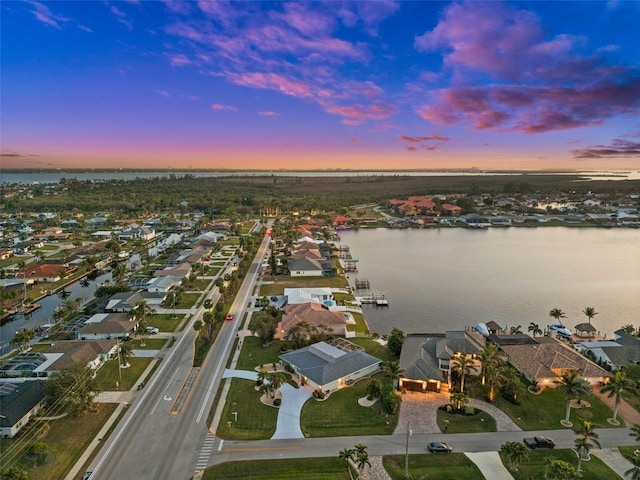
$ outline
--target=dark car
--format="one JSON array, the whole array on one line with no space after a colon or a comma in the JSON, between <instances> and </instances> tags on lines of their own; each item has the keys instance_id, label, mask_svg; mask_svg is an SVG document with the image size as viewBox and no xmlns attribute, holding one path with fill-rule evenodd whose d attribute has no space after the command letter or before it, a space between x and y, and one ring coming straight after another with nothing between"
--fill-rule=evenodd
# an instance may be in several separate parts
<instances>
[{"instance_id":1,"label":"dark car","mask_svg":"<svg viewBox=\"0 0 640 480\"><path fill-rule=\"evenodd\" d=\"M451 453L452 451L452 447L451 447L447 444L443 442L432 442L428 444L428 451L433 453L440 452Z\"/></svg>"},{"instance_id":2,"label":"dark car","mask_svg":"<svg viewBox=\"0 0 640 480\"><path fill-rule=\"evenodd\" d=\"M532 449L540 448L544 448L553 449L555 446L555 441L551 438L539 436L537 436L530 438L525 438L524 441L525 445Z\"/></svg>"}]
</instances>

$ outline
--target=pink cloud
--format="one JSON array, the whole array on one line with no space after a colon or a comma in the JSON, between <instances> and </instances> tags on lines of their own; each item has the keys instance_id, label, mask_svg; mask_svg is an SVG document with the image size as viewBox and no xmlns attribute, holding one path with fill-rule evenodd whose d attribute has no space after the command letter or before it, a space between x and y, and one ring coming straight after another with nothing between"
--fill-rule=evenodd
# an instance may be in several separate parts
<instances>
[{"instance_id":1,"label":"pink cloud","mask_svg":"<svg viewBox=\"0 0 640 480\"><path fill-rule=\"evenodd\" d=\"M419 136L415 137L413 136L401 135L399 138L402 140L414 143L420 143L428 141L446 141L451 140L447 137L438 135L424 136Z\"/></svg>"},{"instance_id":2,"label":"pink cloud","mask_svg":"<svg viewBox=\"0 0 640 480\"><path fill-rule=\"evenodd\" d=\"M182 14L189 14L191 11L191 2L180 0L161 0L165 5L168 10L173 13Z\"/></svg>"},{"instance_id":3,"label":"pink cloud","mask_svg":"<svg viewBox=\"0 0 640 480\"><path fill-rule=\"evenodd\" d=\"M623 158L640 157L640 142L636 142L620 139L613 139L609 145L597 145L590 147L580 149L572 150L575 158L585 159L594 158Z\"/></svg>"},{"instance_id":4,"label":"pink cloud","mask_svg":"<svg viewBox=\"0 0 640 480\"><path fill-rule=\"evenodd\" d=\"M53 14L49 8L49 7L39 2L33 1L27 1L27 3L33 7L31 11L38 21L47 25L52 26L59 29L61 28L60 23L65 23L71 20L68 18Z\"/></svg>"},{"instance_id":5,"label":"pink cloud","mask_svg":"<svg viewBox=\"0 0 640 480\"><path fill-rule=\"evenodd\" d=\"M435 28L415 38L414 46L417 50L427 52L444 51L443 58L444 71L453 77L453 87L429 92L429 100L418 109L422 117L437 124L470 123L477 129L499 129L535 133L599 124L617 115L637 114L640 107L640 81L636 70L610 61L601 55L614 50L610 45L593 52L587 52L588 38L564 33L547 40L537 16L531 12L509 8L512 4L469 2L450 4ZM491 84L481 86L488 78L492 80ZM479 86L469 87L477 80Z\"/></svg>"},{"instance_id":6,"label":"pink cloud","mask_svg":"<svg viewBox=\"0 0 640 480\"><path fill-rule=\"evenodd\" d=\"M238 111L237 107L231 105L214 103L216 104L211 104L211 109L215 111Z\"/></svg>"},{"instance_id":7,"label":"pink cloud","mask_svg":"<svg viewBox=\"0 0 640 480\"><path fill-rule=\"evenodd\" d=\"M388 118L395 113L395 106L383 104L365 105L359 104L358 105L342 106L329 106L324 109L329 113L340 115L351 120L363 121L364 120L380 120Z\"/></svg>"},{"instance_id":8,"label":"pink cloud","mask_svg":"<svg viewBox=\"0 0 640 480\"><path fill-rule=\"evenodd\" d=\"M184 66L189 65L193 63L186 55L182 54L177 54L179 55L174 55L170 56L170 62L172 66Z\"/></svg>"},{"instance_id":9,"label":"pink cloud","mask_svg":"<svg viewBox=\"0 0 640 480\"><path fill-rule=\"evenodd\" d=\"M171 96L169 92L165 90L155 90L156 93L162 96L167 98Z\"/></svg>"},{"instance_id":10,"label":"pink cloud","mask_svg":"<svg viewBox=\"0 0 640 480\"><path fill-rule=\"evenodd\" d=\"M276 117L280 115L276 112L270 111L260 111L259 110L258 115L269 117Z\"/></svg>"},{"instance_id":11,"label":"pink cloud","mask_svg":"<svg viewBox=\"0 0 640 480\"><path fill-rule=\"evenodd\" d=\"M303 35L308 37L319 36L328 36L334 28L335 20L328 13L323 11L310 9L307 5L296 2L293 2L284 4L284 13L271 12L272 18L276 18L281 20L289 26L294 28Z\"/></svg>"},{"instance_id":12,"label":"pink cloud","mask_svg":"<svg viewBox=\"0 0 640 480\"><path fill-rule=\"evenodd\" d=\"M287 78L283 75L272 73L242 73L240 74L229 74L229 78L234 84L239 85L256 88L275 90L290 96L304 98L312 95L310 86L305 83Z\"/></svg>"}]
</instances>

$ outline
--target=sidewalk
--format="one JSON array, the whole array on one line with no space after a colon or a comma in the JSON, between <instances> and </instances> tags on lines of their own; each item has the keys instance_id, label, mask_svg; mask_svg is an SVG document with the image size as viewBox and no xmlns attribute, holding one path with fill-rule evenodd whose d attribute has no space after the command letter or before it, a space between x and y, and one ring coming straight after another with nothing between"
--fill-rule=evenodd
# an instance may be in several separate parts
<instances>
[{"instance_id":1,"label":"sidewalk","mask_svg":"<svg viewBox=\"0 0 640 480\"><path fill-rule=\"evenodd\" d=\"M609 449L595 449L591 450L590 454L596 456L614 471L622 478L625 479L625 472L632 468L633 464L624 457L617 448L611 448Z\"/></svg>"}]
</instances>

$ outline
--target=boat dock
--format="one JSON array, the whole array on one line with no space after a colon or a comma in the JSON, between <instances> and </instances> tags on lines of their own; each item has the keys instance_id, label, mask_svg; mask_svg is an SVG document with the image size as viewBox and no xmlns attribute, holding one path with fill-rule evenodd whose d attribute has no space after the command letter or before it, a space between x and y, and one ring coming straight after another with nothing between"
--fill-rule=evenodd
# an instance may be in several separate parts
<instances>
[{"instance_id":1,"label":"boat dock","mask_svg":"<svg viewBox=\"0 0 640 480\"><path fill-rule=\"evenodd\" d=\"M366 296L360 297L356 297L356 299L361 305L370 304L383 307L389 307L389 302L384 294L379 293L377 294L371 294Z\"/></svg>"}]
</instances>

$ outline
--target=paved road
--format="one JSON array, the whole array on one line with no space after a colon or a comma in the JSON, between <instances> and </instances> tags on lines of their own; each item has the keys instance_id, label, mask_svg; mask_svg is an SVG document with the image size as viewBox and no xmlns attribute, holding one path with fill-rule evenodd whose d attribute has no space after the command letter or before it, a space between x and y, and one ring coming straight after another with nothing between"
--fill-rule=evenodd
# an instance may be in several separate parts
<instances>
[{"instance_id":1,"label":"paved road","mask_svg":"<svg viewBox=\"0 0 640 480\"><path fill-rule=\"evenodd\" d=\"M225 321L205 363L198 373L182 406L174 405L185 383L191 375L192 347L196 334L192 327L195 320L201 318L204 309L200 306L190 320L176 343L143 390L139 391L124 417L88 469L94 472L91 480L114 479L158 480L165 479L175 480L191 478L194 472L205 467L209 461L209 453L219 445L207 429L206 420L212 404L245 307L257 278L271 237L265 237L230 310L235 316L234 321Z\"/></svg>"}]
</instances>

